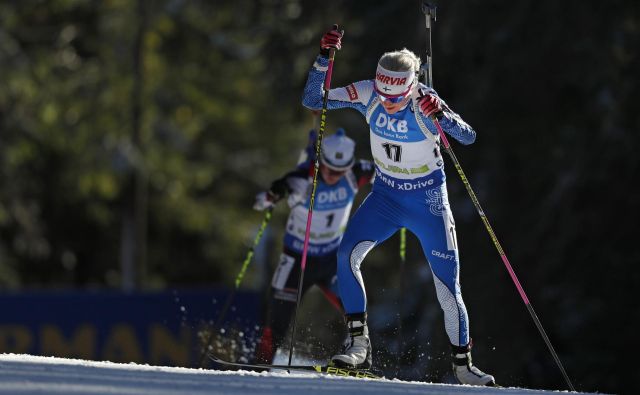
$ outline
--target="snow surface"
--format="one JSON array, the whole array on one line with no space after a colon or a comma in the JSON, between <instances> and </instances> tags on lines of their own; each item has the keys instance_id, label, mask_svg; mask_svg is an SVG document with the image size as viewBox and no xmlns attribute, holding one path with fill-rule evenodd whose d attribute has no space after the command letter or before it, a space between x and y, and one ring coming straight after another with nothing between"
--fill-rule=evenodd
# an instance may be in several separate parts
<instances>
[{"instance_id":1,"label":"snow surface","mask_svg":"<svg viewBox=\"0 0 640 395\"><path fill-rule=\"evenodd\" d=\"M174 394L205 395L225 394L229 395L246 394L292 395L339 394L378 394L382 395L405 394L496 394L500 395L559 394L561 391L541 391L512 388L494 388L388 380L376 380L323 376L311 373L305 373L226 371L180 368L92 361L10 354L0 354L0 394L22 395L41 394L71 394L165 395Z\"/></svg>"}]
</instances>

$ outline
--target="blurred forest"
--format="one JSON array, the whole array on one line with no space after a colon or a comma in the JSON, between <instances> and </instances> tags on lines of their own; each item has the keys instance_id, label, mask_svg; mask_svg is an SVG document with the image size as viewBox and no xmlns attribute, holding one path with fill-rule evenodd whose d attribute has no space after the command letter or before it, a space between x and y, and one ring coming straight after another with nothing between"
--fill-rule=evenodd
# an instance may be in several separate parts
<instances>
[{"instance_id":1,"label":"blurred forest","mask_svg":"<svg viewBox=\"0 0 640 395\"><path fill-rule=\"evenodd\" d=\"M418 1L272 0L198 1L52 0L0 2L0 287L5 290L78 287L147 290L174 287L230 286L263 216L251 209L254 195L294 165L314 120L299 103L307 72L317 53L320 35L335 22L345 29L343 48L336 57L332 86L373 77L378 57L385 51L406 47L422 54L425 48L424 19ZM637 231L639 195L640 9L638 1L452 0L438 2L438 18L433 27L434 85L440 94L479 134L475 145L453 147L521 282L577 390L637 394L640 386L633 377L639 298L631 292L640 282ZM450 197L461 247L461 279L475 343L474 360L502 384L566 390L564 382L500 259L451 163L447 159ZM398 298L400 277L397 241L394 237L370 254L363 267L371 308ZM417 281L427 266L416 239L409 237L408 254L402 300L418 306L438 306L429 280ZM367 125L355 111L329 112L328 132L342 126L358 143L358 155L369 158ZM279 252L279 234L288 210L279 206L268 237L271 262ZM434 325L435 338L423 339L434 357L449 352L439 314ZM263 283L266 273L251 269L247 286Z\"/></svg>"}]
</instances>

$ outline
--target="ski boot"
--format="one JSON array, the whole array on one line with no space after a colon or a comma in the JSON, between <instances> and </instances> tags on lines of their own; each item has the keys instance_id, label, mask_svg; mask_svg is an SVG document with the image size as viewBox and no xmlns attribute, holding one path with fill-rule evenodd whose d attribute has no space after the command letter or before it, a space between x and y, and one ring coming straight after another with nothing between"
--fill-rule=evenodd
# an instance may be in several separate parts
<instances>
[{"instance_id":1,"label":"ski boot","mask_svg":"<svg viewBox=\"0 0 640 395\"><path fill-rule=\"evenodd\" d=\"M467 346L458 346L452 345L453 369L454 375L461 384L465 384L483 386L496 386L494 377L483 372L473 365L470 351L471 349L471 342Z\"/></svg>"},{"instance_id":2,"label":"ski boot","mask_svg":"<svg viewBox=\"0 0 640 395\"><path fill-rule=\"evenodd\" d=\"M365 370L371 368L372 364L372 349L366 321L367 317L366 313L350 314L344 316L348 327L349 337L343 349L341 354L334 355L331 359L332 364L337 367L341 367L354 369Z\"/></svg>"}]
</instances>

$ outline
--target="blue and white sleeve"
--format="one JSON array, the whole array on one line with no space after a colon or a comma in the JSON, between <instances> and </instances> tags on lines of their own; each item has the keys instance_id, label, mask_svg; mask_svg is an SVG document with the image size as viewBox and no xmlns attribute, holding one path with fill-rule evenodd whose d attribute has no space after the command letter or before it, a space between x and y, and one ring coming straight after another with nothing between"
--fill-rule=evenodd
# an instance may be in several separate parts
<instances>
[{"instance_id":1,"label":"blue and white sleeve","mask_svg":"<svg viewBox=\"0 0 640 395\"><path fill-rule=\"evenodd\" d=\"M349 85L345 87L330 89L328 97L327 109L331 110L343 108L352 108L365 115L367 106L371 98L373 90L369 88L370 81L361 81ZM304 90L302 100L303 105L312 110L321 110L324 93L323 85L328 66L328 59L319 55L309 72L307 81Z\"/></svg>"},{"instance_id":2,"label":"blue and white sleeve","mask_svg":"<svg viewBox=\"0 0 640 395\"><path fill-rule=\"evenodd\" d=\"M440 98L443 108L443 117L439 121L440 125L445 132L464 145L472 144L476 138L476 133L471 126L467 123L456 113L450 108L442 98ZM421 112L419 114L430 131L435 135L437 135L437 130L431 118L429 117L424 117ZM437 96L437 94L432 88L426 88L430 94L433 94Z\"/></svg>"}]
</instances>

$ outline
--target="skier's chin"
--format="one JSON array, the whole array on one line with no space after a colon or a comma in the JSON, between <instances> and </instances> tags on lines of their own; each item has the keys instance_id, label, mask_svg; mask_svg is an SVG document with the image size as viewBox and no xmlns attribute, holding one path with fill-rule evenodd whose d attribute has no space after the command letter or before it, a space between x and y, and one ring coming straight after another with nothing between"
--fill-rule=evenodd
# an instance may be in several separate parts
<instances>
[{"instance_id":1,"label":"skier's chin","mask_svg":"<svg viewBox=\"0 0 640 395\"><path fill-rule=\"evenodd\" d=\"M399 103L382 103L382 105L387 114L392 115L396 113L404 108L408 101L408 98L407 98Z\"/></svg>"},{"instance_id":2,"label":"skier's chin","mask_svg":"<svg viewBox=\"0 0 640 395\"><path fill-rule=\"evenodd\" d=\"M396 113L400 110L400 107L398 106L394 106L392 107L384 107L385 112L390 115L392 115Z\"/></svg>"}]
</instances>

